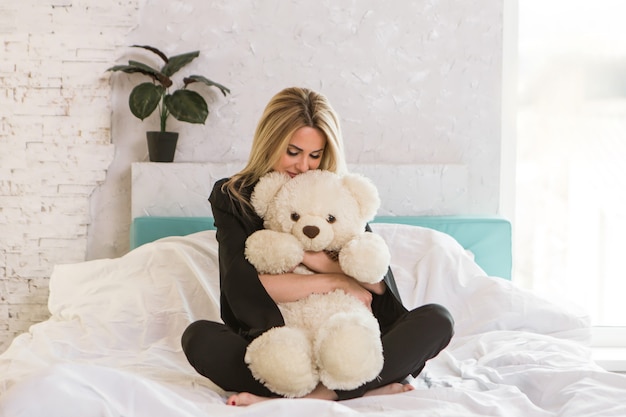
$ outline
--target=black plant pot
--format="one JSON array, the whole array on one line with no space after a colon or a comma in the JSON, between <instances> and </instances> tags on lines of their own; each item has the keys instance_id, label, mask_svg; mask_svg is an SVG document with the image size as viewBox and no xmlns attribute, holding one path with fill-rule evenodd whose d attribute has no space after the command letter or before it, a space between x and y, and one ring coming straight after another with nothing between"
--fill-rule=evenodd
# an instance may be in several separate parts
<instances>
[{"instance_id":1,"label":"black plant pot","mask_svg":"<svg viewBox=\"0 0 626 417\"><path fill-rule=\"evenodd\" d=\"M178 138L178 132L149 131L147 134L147 139L149 156L150 162L173 162Z\"/></svg>"}]
</instances>

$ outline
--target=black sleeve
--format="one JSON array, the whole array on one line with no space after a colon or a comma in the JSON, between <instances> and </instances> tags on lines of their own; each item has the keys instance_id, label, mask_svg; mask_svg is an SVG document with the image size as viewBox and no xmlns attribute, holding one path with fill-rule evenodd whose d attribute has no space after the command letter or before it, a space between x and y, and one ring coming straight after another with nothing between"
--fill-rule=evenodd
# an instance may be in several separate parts
<instances>
[{"instance_id":1,"label":"black sleeve","mask_svg":"<svg viewBox=\"0 0 626 417\"><path fill-rule=\"evenodd\" d=\"M256 270L247 260L244 255L245 243L248 236L263 226L262 220L254 213L246 209L232 199L220 188L226 180L220 180L215 184L209 200L211 204L216 230L216 236L218 243L219 266L220 272L221 312L222 318L227 325L248 339L253 339L270 328L284 325L283 319L278 308L261 283Z\"/></svg>"},{"instance_id":2,"label":"black sleeve","mask_svg":"<svg viewBox=\"0 0 626 417\"><path fill-rule=\"evenodd\" d=\"M387 287L387 291L381 295L373 294L372 306L372 310L379 322L383 334L385 333L387 328L391 326L397 319L407 312L407 310L402 304L399 292L391 268L389 267L385 276L383 279ZM367 232L372 232L369 224L365 226Z\"/></svg>"}]
</instances>

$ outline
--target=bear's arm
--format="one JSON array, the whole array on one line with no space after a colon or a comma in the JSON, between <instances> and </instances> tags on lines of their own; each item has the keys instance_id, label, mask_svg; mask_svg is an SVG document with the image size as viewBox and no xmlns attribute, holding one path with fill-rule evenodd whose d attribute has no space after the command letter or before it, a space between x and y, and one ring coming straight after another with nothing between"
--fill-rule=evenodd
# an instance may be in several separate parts
<instances>
[{"instance_id":1,"label":"bear's arm","mask_svg":"<svg viewBox=\"0 0 626 417\"><path fill-rule=\"evenodd\" d=\"M383 279L384 282L393 295L397 302L402 303L398 288L394 278L393 273L390 266ZM366 224L366 232L374 233L373 232L369 224Z\"/></svg>"}]
</instances>

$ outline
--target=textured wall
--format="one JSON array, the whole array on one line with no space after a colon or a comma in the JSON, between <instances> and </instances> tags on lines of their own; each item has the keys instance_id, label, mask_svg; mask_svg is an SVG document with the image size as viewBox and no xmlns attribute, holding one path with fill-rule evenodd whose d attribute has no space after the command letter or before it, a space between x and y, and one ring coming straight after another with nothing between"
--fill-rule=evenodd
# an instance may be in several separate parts
<instances>
[{"instance_id":1,"label":"textured wall","mask_svg":"<svg viewBox=\"0 0 626 417\"><path fill-rule=\"evenodd\" d=\"M25 0L0 2L0 154L0 353L15 335L27 330L30 325L47 317L48 278L53 264L84 261L87 242L88 226L91 222L90 197L96 186L105 180L106 171L113 158L114 148L110 141L110 88L105 69L125 41L125 35L136 21L137 5L133 1L106 5L94 0Z\"/></svg>"},{"instance_id":2,"label":"textured wall","mask_svg":"<svg viewBox=\"0 0 626 417\"><path fill-rule=\"evenodd\" d=\"M406 216L454 213L466 214L468 171L466 165L450 164L364 164L360 163L347 166L351 172L359 173L371 179L378 190L381 201L377 216ZM200 162L174 163L136 162L132 164L131 217L156 216L187 217L201 217L212 216L212 209L207 199L216 181L242 169L243 163Z\"/></svg>"},{"instance_id":3,"label":"textured wall","mask_svg":"<svg viewBox=\"0 0 626 417\"><path fill-rule=\"evenodd\" d=\"M477 1L425 0L394 2L338 0L240 0L142 0L104 4L93 0L7 0L0 2L0 144L0 352L14 335L46 316L47 279L53 264L121 255L128 249L131 162L147 160L144 131L158 128L154 118L141 122L130 115L126 102L131 87L141 80L140 76L115 75L109 87L106 67L140 56L125 44L151 44L173 54L199 49L202 54L188 69L229 86L233 94L225 99L216 91L208 91L211 113L206 125L171 124L181 135L176 161L245 161L256 122L270 96L289 85L309 86L326 94L341 115L350 163L450 164L464 166L468 172L466 213L492 214L498 212L502 19L502 1Z\"/></svg>"},{"instance_id":4,"label":"textured wall","mask_svg":"<svg viewBox=\"0 0 626 417\"><path fill-rule=\"evenodd\" d=\"M381 3L377 0L346 1L274 0L253 1L150 0L140 9L138 26L128 35L128 44L156 44L169 55L199 49L202 55L184 73L200 73L231 88L233 94L225 99L217 90L209 92L211 114L205 126L171 123L171 129L181 132L175 162L199 161L220 162L242 161L247 158L252 134L264 106L273 94L286 86L299 85L314 88L326 94L342 118L349 163L455 164L468 166L467 214L492 214L498 211L499 195L501 60L502 54L502 2L478 0L460 2L425 0ZM141 122L129 113L126 102L129 90L143 77L122 75L114 78L113 141L125 151L118 154L107 181L94 196L95 217L107 220L94 225L90 246L90 257L115 256L127 249L126 236L130 219L130 160L146 160L145 130L158 129L156 116ZM141 55L129 47L118 63Z\"/></svg>"}]
</instances>

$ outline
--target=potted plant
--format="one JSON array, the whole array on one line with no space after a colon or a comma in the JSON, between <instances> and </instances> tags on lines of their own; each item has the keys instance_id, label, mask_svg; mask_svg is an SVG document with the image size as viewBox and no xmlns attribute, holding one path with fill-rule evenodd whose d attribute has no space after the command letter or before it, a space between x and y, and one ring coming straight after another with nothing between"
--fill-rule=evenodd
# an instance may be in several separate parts
<instances>
[{"instance_id":1,"label":"potted plant","mask_svg":"<svg viewBox=\"0 0 626 417\"><path fill-rule=\"evenodd\" d=\"M152 82L145 82L134 87L129 96L129 106L132 114L142 121L149 116L158 108L160 120L160 131L147 131L147 137L150 161L157 162L172 162L179 133L167 131L167 121L170 115L180 121L201 124L205 122L209 112L206 100L197 92L186 88L191 84L199 83L220 89L224 96L230 93L229 89L200 75L190 75L182 80L183 86L173 91L174 83L171 77L181 69L199 56L199 51L190 52L179 55L168 57L158 49L150 46L133 45L133 47L142 48L155 54L163 60L165 64L159 69L155 69L150 65L130 59L128 65L118 65L111 67L107 71L120 71L131 74L136 73L143 74L151 78Z\"/></svg>"}]
</instances>

